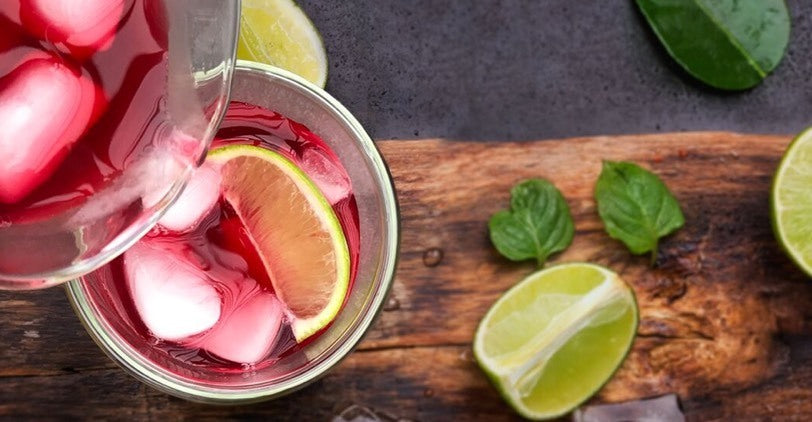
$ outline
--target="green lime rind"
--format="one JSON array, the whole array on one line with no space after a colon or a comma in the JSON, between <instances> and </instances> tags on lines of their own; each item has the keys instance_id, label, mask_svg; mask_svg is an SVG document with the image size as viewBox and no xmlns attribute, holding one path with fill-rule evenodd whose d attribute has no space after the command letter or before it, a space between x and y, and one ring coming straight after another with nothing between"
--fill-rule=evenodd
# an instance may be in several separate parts
<instances>
[{"instance_id":1,"label":"green lime rind","mask_svg":"<svg viewBox=\"0 0 812 422\"><path fill-rule=\"evenodd\" d=\"M601 266L585 263L567 263L553 266L530 275L505 292L492 306L478 326L474 340L474 355L479 365L508 404L518 413L527 419L540 420L556 418L568 413L586 401L602 388L622 364L633 344L639 320L636 299L631 288L613 272ZM517 304L525 309L510 309Z\"/></svg>"},{"instance_id":2,"label":"green lime rind","mask_svg":"<svg viewBox=\"0 0 812 422\"><path fill-rule=\"evenodd\" d=\"M812 196L809 192L812 187L812 128L808 128L795 137L786 150L773 178L770 197L771 219L774 233L781 246L787 254L808 276L812 276Z\"/></svg>"},{"instance_id":3,"label":"green lime rind","mask_svg":"<svg viewBox=\"0 0 812 422\"><path fill-rule=\"evenodd\" d=\"M349 288L350 270L350 258L348 246L339 220L328 200L308 175L289 159L278 153L267 149L250 145L231 145L211 149L206 157L207 162L212 162L222 165L234 158L250 156L265 160L283 170L294 182L320 217L322 224L331 237L333 249L336 254L336 278L335 287L328 303L318 315L309 319L294 318L290 325L297 341L302 341L325 327L335 318L339 311Z\"/></svg>"},{"instance_id":4,"label":"green lime rind","mask_svg":"<svg viewBox=\"0 0 812 422\"><path fill-rule=\"evenodd\" d=\"M242 7L240 36L238 41L237 58L272 65L292 72L323 88L325 86L328 74L327 57L322 38L318 31L302 9L293 0L242 0Z\"/></svg>"}]
</instances>

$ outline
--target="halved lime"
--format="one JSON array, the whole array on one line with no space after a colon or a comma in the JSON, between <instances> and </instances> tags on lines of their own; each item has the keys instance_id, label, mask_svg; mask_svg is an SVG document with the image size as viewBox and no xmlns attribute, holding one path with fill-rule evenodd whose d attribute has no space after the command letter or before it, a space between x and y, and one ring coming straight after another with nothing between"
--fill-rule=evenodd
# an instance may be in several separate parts
<instances>
[{"instance_id":1,"label":"halved lime","mask_svg":"<svg viewBox=\"0 0 812 422\"><path fill-rule=\"evenodd\" d=\"M771 195L771 201L772 221L775 235L788 254L807 275L812 276L812 127L802 132L795 138L786 151L774 177Z\"/></svg>"},{"instance_id":2,"label":"halved lime","mask_svg":"<svg viewBox=\"0 0 812 422\"><path fill-rule=\"evenodd\" d=\"M297 341L301 341L323 328L333 320L341 307L349 285L350 258L347 243L337 216L324 196L306 174L287 158L273 151L249 145L237 145L211 149L206 161L220 167L223 197L233 208L243 223L268 273L276 295L286 306L293 333Z\"/></svg>"},{"instance_id":3,"label":"halved lime","mask_svg":"<svg viewBox=\"0 0 812 422\"><path fill-rule=\"evenodd\" d=\"M323 88L327 77L327 60L324 47L318 32L303 11L291 0L242 0L241 25L236 58L269 64L295 73Z\"/></svg>"},{"instance_id":4,"label":"halved lime","mask_svg":"<svg viewBox=\"0 0 812 422\"><path fill-rule=\"evenodd\" d=\"M522 416L532 419L545 419L558 417L569 412L596 393L622 363L634 340L638 319L637 307L632 289L613 272L598 265L582 263L569 263L551 267L532 274L510 289L494 303L481 322L476 332L474 342L474 354L479 364L508 403Z\"/></svg>"}]
</instances>

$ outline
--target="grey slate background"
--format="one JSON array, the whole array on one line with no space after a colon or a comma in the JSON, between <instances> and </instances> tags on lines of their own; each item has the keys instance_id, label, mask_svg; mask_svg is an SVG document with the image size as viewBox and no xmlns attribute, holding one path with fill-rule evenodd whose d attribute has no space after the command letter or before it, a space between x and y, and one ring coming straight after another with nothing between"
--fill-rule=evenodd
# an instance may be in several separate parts
<instances>
[{"instance_id":1,"label":"grey slate background","mask_svg":"<svg viewBox=\"0 0 812 422\"><path fill-rule=\"evenodd\" d=\"M667 56L631 0L354 0L340 1L298 0L322 34L330 63L327 89L354 113L375 139L445 138L471 140L522 140L594 135L699 130L722 130L759 133L795 133L812 124L812 0L788 0L793 26L788 52L775 72L756 88L742 93L728 93L711 90L694 81Z\"/></svg>"}]
</instances>

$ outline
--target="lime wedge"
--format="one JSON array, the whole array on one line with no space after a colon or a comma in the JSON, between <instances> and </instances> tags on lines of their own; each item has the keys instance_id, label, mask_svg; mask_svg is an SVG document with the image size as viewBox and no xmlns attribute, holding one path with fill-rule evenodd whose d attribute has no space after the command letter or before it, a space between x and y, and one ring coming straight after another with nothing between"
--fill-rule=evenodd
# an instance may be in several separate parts
<instances>
[{"instance_id":1,"label":"lime wedge","mask_svg":"<svg viewBox=\"0 0 812 422\"><path fill-rule=\"evenodd\" d=\"M795 138L786 151L774 177L771 195L772 223L777 238L789 255L806 274L812 277L812 128L809 128Z\"/></svg>"},{"instance_id":2,"label":"lime wedge","mask_svg":"<svg viewBox=\"0 0 812 422\"><path fill-rule=\"evenodd\" d=\"M269 64L292 72L321 87L325 86L327 75L327 58L321 38L312 23L301 9L291 0L242 0L242 6L240 35L238 43L237 58Z\"/></svg>"},{"instance_id":3,"label":"lime wedge","mask_svg":"<svg viewBox=\"0 0 812 422\"><path fill-rule=\"evenodd\" d=\"M287 158L275 152L255 146L237 145L212 149L206 160L221 167L223 197L233 208L242 221L268 273L276 295L285 304L294 336L300 342L323 328L335 318L348 291L350 260L348 248L339 220L325 197L303 171Z\"/></svg>"},{"instance_id":4,"label":"lime wedge","mask_svg":"<svg viewBox=\"0 0 812 422\"><path fill-rule=\"evenodd\" d=\"M569 412L596 393L622 363L634 340L638 319L637 308L633 292L614 272L596 265L583 263L571 263L555 266L534 273L517 284L496 301L480 323L474 338L474 354L479 364L508 403L523 417L539 420L558 417Z\"/></svg>"}]
</instances>

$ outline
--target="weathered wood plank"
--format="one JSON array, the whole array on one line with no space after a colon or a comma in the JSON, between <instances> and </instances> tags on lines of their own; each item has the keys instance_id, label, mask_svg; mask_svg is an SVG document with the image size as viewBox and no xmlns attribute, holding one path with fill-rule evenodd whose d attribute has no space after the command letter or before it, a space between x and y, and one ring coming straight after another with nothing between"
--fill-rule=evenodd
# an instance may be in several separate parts
<instances>
[{"instance_id":1,"label":"weathered wood plank","mask_svg":"<svg viewBox=\"0 0 812 422\"><path fill-rule=\"evenodd\" d=\"M6 292L0 294L0 379L7 377L28 377L65 375L88 369L115 368L114 364L99 350L94 350L95 346L74 314L62 288L57 288L28 292ZM0 404L5 398L0 387Z\"/></svg>"},{"instance_id":2,"label":"weathered wood plank","mask_svg":"<svg viewBox=\"0 0 812 422\"><path fill-rule=\"evenodd\" d=\"M279 400L247 406L231 407L202 405L173 398L144 386L117 369L93 370L59 376L46 376L26 378L0 378L0 393L3 397L0 414L36 419L49 415L62 415L88 419L171 420L180 416L189 420L251 419L278 420L327 420L352 404L359 404L393 416L415 420L452 420L457 415L468 415L469 420L484 418L496 421L517 420L476 369L467 346L445 346L356 352L343 362L339 368L306 389Z\"/></svg>"},{"instance_id":3,"label":"weathered wood plank","mask_svg":"<svg viewBox=\"0 0 812 422\"><path fill-rule=\"evenodd\" d=\"M547 177L562 190L572 209L578 232L573 246L555 261L588 260L611 266L635 287L643 317L634 350L617 376L596 399L614 401L673 392L680 394L690 418L700 420L716 418L812 418L812 330L812 286L781 252L770 231L768 200L770 178L790 137L705 133L684 133L517 143L471 143L428 140L383 142L379 144L396 181L402 214L401 260L390 302L358 351L319 383L282 400L234 409L189 404L146 389L114 367L82 332L60 291L0 294L0 415L43 416L133 416L159 419L182 414L192 418L260 417L323 419L353 402L409 419L436 420L453 415L471 420L512 418L470 359L469 346L477 321L499 294L533 269L531 264L514 264L499 257L489 244L485 222L492 213L506 205L510 186L527 177ZM602 159L633 160L659 173L681 201L687 220L685 228L663 242L656 269L649 268L647 257L633 257L605 234L595 212L592 190Z\"/></svg>"},{"instance_id":4,"label":"weathered wood plank","mask_svg":"<svg viewBox=\"0 0 812 422\"><path fill-rule=\"evenodd\" d=\"M278 400L246 406L229 407L204 405L183 401L152 390L117 369L86 370L58 376L12 377L0 378L0 419L27 420L138 420L155 421L178 420L231 420L326 421L352 404L359 404L391 416L408 420L512 421L519 420L501 400L476 369L467 346L446 346L356 352L325 377L305 389ZM735 393L729 392L714 399L695 399L683 401L689 420L807 420L812 411L812 390L808 387L812 373L812 343L807 339L791 339L790 344L796 352L788 369L764 384Z\"/></svg>"}]
</instances>

